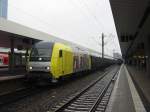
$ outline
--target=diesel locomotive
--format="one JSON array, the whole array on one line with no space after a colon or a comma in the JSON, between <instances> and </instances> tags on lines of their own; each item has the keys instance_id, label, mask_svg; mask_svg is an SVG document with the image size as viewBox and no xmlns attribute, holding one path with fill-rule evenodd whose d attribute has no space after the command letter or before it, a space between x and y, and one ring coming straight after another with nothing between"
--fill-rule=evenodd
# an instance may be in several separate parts
<instances>
[{"instance_id":1,"label":"diesel locomotive","mask_svg":"<svg viewBox=\"0 0 150 112\"><path fill-rule=\"evenodd\" d=\"M99 57L95 56L84 50L80 49L76 47L71 46L56 42L49 42L41 41L33 45L33 46L30 52L27 67L27 78L30 79L34 79L36 78L49 81L52 82L57 82L59 78L72 74L70 75L75 75L74 73L93 70L104 66L108 66L114 63L114 61L110 59L103 59L103 60Z\"/></svg>"}]
</instances>

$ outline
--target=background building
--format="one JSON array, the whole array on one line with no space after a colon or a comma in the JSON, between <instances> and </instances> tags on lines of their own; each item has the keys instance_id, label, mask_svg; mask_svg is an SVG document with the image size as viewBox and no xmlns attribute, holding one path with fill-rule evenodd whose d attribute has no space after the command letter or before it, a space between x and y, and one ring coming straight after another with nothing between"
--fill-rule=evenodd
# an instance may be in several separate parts
<instances>
[{"instance_id":1,"label":"background building","mask_svg":"<svg viewBox=\"0 0 150 112\"><path fill-rule=\"evenodd\" d=\"M0 0L0 17L7 18L7 14L8 6L8 0Z\"/></svg>"}]
</instances>

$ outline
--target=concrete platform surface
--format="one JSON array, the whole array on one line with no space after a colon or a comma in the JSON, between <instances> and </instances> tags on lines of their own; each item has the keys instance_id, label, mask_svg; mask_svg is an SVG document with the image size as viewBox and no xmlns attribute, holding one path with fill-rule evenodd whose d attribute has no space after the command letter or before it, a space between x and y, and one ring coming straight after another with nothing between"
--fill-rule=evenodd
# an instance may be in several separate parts
<instances>
[{"instance_id":1,"label":"concrete platform surface","mask_svg":"<svg viewBox=\"0 0 150 112\"><path fill-rule=\"evenodd\" d=\"M140 94L140 95L142 98L143 102L145 106L146 109L150 111L150 78L149 74L146 74L146 71L143 69L138 68L133 66L129 66L128 64L127 68L134 82L137 86L137 89Z\"/></svg>"},{"instance_id":2,"label":"concrete platform surface","mask_svg":"<svg viewBox=\"0 0 150 112\"><path fill-rule=\"evenodd\" d=\"M4 68L6 67L2 68L0 68L0 82L6 81L9 80L17 79L24 78L26 73L25 68L17 67L12 71L9 71L8 67Z\"/></svg>"},{"instance_id":3,"label":"concrete platform surface","mask_svg":"<svg viewBox=\"0 0 150 112\"><path fill-rule=\"evenodd\" d=\"M146 110L138 93L130 76L128 71L127 70L125 65L122 65L119 72L118 77L115 83L115 84L110 100L108 104L108 106L106 110L106 112L146 112Z\"/></svg>"}]
</instances>

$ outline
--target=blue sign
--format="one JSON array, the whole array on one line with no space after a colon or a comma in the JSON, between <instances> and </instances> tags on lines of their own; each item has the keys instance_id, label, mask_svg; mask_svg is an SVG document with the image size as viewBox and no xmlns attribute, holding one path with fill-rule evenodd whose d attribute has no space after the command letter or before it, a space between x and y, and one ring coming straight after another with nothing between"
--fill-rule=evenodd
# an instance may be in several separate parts
<instances>
[{"instance_id":1,"label":"blue sign","mask_svg":"<svg viewBox=\"0 0 150 112\"><path fill-rule=\"evenodd\" d=\"M7 14L8 6L8 0L0 0L0 17L7 18Z\"/></svg>"}]
</instances>

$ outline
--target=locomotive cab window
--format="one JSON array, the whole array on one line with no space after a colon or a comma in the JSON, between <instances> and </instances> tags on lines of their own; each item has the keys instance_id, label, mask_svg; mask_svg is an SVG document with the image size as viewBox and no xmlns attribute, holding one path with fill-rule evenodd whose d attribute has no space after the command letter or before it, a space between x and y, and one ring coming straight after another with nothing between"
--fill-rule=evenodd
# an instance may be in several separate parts
<instances>
[{"instance_id":1,"label":"locomotive cab window","mask_svg":"<svg viewBox=\"0 0 150 112\"><path fill-rule=\"evenodd\" d=\"M47 48L33 48L31 54L31 56L36 57L50 57L50 53L51 54L49 49Z\"/></svg>"},{"instance_id":2,"label":"locomotive cab window","mask_svg":"<svg viewBox=\"0 0 150 112\"><path fill-rule=\"evenodd\" d=\"M42 42L44 43L39 43L34 45L32 48L30 57L30 61L50 61L52 53L53 47L53 43L46 43ZM40 58L41 58L41 60L37 60Z\"/></svg>"}]
</instances>

